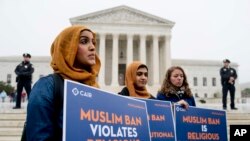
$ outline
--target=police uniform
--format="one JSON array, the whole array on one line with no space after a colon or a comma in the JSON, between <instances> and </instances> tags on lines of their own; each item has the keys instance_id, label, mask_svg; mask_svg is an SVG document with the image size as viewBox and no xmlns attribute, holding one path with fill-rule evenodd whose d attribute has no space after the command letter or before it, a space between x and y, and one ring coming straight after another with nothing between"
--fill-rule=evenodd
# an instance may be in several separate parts
<instances>
[{"instance_id":1,"label":"police uniform","mask_svg":"<svg viewBox=\"0 0 250 141\"><path fill-rule=\"evenodd\" d=\"M14 109L18 109L21 108L21 95L24 87L28 97L29 99L30 90L31 92L32 75L34 71L34 69L30 61L23 61L18 65L16 66L15 71L16 75L17 75L16 79L17 85L17 91L16 102L16 106L12 108ZM31 55L27 53L24 53L23 56L25 58L31 58Z\"/></svg>"},{"instance_id":2,"label":"police uniform","mask_svg":"<svg viewBox=\"0 0 250 141\"><path fill-rule=\"evenodd\" d=\"M230 105L231 109L236 110L237 108L236 109L234 101L235 97L235 81L237 78L237 73L235 69L230 67L231 66L225 67L225 66L221 68L220 71L221 80L222 88L223 98L222 96L223 109L227 109L227 94L229 90L230 94L231 105L230 103ZM231 62L227 59L223 60L223 63L229 63ZM231 84L229 81L231 76L232 78L233 76L234 80Z\"/></svg>"}]
</instances>

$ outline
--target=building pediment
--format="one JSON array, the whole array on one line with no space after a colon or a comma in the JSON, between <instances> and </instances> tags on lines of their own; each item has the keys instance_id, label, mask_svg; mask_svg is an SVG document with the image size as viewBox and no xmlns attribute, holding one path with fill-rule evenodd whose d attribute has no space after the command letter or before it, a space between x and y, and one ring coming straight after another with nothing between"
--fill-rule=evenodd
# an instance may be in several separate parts
<instances>
[{"instance_id":1,"label":"building pediment","mask_svg":"<svg viewBox=\"0 0 250 141\"><path fill-rule=\"evenodd\" d=\"M174 24L174 22L155 16L148 13L143 12L133 8L126 6L120 6L116 7L88 14L72 18L70 20L72 24L89 23L108 24L155 24L168 25L172 27Z\"/></svg>"}]
</instances>

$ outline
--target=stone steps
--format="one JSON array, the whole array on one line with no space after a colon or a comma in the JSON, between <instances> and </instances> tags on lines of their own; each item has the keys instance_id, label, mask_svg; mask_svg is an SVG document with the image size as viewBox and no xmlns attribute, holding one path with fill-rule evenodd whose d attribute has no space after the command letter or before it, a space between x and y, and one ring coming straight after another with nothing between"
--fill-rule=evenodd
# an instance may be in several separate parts
<instances>
[{"instance_id":1,"label":"stone steps","mask_svg":"<svg viewBox=\"0 0 250 141\"><path fill-rule=\"evenodd\" d=\"M20 136L0 136L0 141L20 141L21 140Z\"/></svg>"},{"instance_id":2,"label":"stone steps","mask_svg":"<svg viewBox=\"0 0 250 141\"><path fill-rule=\"evenodd\" d=\"M238 125L248 125L246 124L250 125L250 113L244 113L234 112L230 112L232 113L227 113L227 123L228 127L230 125L240 124Z\"/></svg>"},{"instance_id":3,"label":"stone steps","mask_svg":"<svg viewBox=\"0 0 250 141\"><path fill-rule=\"evenodd\" d=\"M14 128L10 127L5 127L7 128L0 128L0 136L20 136L22 132L23 128L24 127L17 128L19 127Z\"/></svg>"},{"instance_id":4,"label":"stone steps","mask_svg":"<svg viewBox=\"0 0 250 141\"><path fill-rule=\"evenodd\" d=\"M20 109L16 110L10 109L0 109L0 141L20 141L20 138L22 133L23 127L26 117L26 109ZM227 111L227 117L228 135L229 133L229 129L230 125L234 125L237 124L242 125L246 125L246 124L250 125L250 112L234 111Z\"/></svg>"},{"instance_id":5,"label":"stone steps","mask_svg":"<svg viewBox=\"0 0 250 141\"><path fill-rule=\"evenodd\" d=\"M20 141L22 132L23 130L24 122L26 118L26 110L24 109L12 110L14 109L0 109L0 141Z\"/></svg>"}]
</instances>

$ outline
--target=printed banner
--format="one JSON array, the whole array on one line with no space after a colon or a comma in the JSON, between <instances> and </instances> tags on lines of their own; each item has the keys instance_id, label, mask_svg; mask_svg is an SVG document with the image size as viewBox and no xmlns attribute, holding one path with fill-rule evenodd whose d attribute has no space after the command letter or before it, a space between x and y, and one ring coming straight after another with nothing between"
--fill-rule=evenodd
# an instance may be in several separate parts
<instances>
[{"instance_id":1,"label":"printed banner","mask_svg":"<svg viewBox=\"0 0 250 141\"><path fill-rule=\"evenodd\" d=\"M226 116L226 112L223 110L219 110L209 109L194 107L190 106L188 110L186 110L180 106L179 105L175 105L176 127L176 132L177 140L180 141L194 140L205 141L211 141L213 140L218 141L227 141L227 131Z\"/></svg>"},{"instance_id":2,"label":"printed banner","mask_svg":"<svg viewBox=\"0 0 250 141\"><path fill-rule=\"evenodd\" d=\"M176 140L174 124L173 116L172 111L172 106L171 102L167 101L154 100L148 99L139 99L146 101L148 113L149 121L151 136L151 140L154 141L174 141Z\"/></svg>"},{"instance_id":3,"label":"printed banner","mask_svg":"<svg viewBox=\"0 0 250 141\"><path fill-rule=\"evenodd\" d=\"M143 101L130 98L124 97L118 95L103 91L99 89L68 80L65 80L65 86L64 109L63 140L66 141L151 141L150 136L149 124L148 124L146 103Z\"/></svg>"}]
</instances>

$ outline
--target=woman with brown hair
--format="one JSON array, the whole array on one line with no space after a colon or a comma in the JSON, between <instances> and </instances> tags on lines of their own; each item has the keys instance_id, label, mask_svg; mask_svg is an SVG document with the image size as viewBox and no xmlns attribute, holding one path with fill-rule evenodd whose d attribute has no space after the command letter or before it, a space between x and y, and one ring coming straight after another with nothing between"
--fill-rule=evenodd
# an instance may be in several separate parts
<instances>
[{"instance_id":1,"label":"woman with brown hair","mask_svg":"<svg viewBox=\"0 0 250 141\"><path fill-rule=\"evenodd\" d=\"M172 66L174 67L169 68L166 73L165 78L162 85L160 90L157 95L157 99L162 100L171 101L172 103L176 103L181 105L185 108L187 109L189 105L190 106L196 106L196 105L195 101L188 84L186 75L184 71L181 67L177 66Z\"/></svg>"}]
</instances>

